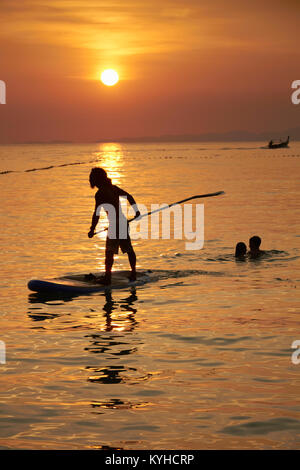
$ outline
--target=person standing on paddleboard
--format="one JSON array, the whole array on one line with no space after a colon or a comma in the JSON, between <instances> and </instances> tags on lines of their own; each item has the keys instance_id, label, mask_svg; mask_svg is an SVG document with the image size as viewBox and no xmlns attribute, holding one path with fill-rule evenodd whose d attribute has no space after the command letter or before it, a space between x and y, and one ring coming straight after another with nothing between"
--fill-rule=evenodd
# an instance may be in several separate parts
<instances>
[{"instance_id":1,"label":"person standing on paddleboard","mask_svg":"<svg viewBox=\"0 0 300 470\"><path fill-rule=\"evenodd\" d=\"M128 222L122 211L119 197L126 197L130 205L134 208L136 218L140 216L136 203L133 197L128 193L112 183L104 169L96 167L91 170L89 178L91 188L97 187L98 191L95 195L95 209L92 218L92 223L87 237L92 238L95 234L95 229L99 220L99 215L102 206L106 211L109 221L108 233L106 241L105 262L105 275L97 281L108 286L111 282L111 272L114 260L114 255L118 253L120 247L123 253L127 253L131 269L130 281L136 280L136 256L132 246L129 234L129 227ZM114 210L108 210L109 206Z\"/></svg>"}]
</instances>

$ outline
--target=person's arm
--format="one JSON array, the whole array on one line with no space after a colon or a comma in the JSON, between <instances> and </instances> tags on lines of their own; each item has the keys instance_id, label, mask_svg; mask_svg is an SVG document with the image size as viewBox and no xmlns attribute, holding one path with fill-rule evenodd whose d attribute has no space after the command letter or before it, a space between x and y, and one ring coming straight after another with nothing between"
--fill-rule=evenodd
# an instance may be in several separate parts
<instances>
[{"instance_id":1,"label":"person's arm","mask_svg":"<svg viewBox=\"0 0 300 470\"><path fill-rule=\"evenodd\" d=\"M91 238L95 235L95 229L98 223L99 219L99 215L96 214L99 213L98 210L99 205L98 204L97 199L95 196L96 201L95 205L95 209L92 217L92 221L89 233L88 232L88 237Z\"/></svg>"},{"instance_id":2,"label":"person's arm","mask_svg":"<svg viewBox=\"0 0 300 470\"><path fill-rule=\"evenodd\" d=\"M129 203L133 208L135 212L135 216L136 218L140 216L140 212L139 211L135 200L132 195L118 187L118 190L119 196L124 197L126 197Z\"/></svg>"}]
</instances>

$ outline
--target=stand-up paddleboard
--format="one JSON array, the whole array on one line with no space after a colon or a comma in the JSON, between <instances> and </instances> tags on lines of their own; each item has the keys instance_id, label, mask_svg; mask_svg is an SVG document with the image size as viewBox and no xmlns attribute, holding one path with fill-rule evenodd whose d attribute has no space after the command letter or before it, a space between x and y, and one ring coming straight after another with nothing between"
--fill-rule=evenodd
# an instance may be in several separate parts
<instances>
[{"instance_id":1,"label":"stand-up paddleboard","mask_svg":"<svg viewBox=\"0 0 300 470\"><path fill-rule=\"evenodd\" d=\"M150 278L146 271L142 271L137 273L136 281L130 281L129 279L130 271L117 271L112 273L112 281L110 285L105 285L97 283L97 278L101 277L100 273L82 274L74 274L52 279L40 280L30 280L28 283L28 288L32 291L45 294L67 294L74 295L87 294L95 292L102 292L113 289L123 289L127 287L132 287L145 284L145 283L150 281Z\"/></svg>"}]
</instances>

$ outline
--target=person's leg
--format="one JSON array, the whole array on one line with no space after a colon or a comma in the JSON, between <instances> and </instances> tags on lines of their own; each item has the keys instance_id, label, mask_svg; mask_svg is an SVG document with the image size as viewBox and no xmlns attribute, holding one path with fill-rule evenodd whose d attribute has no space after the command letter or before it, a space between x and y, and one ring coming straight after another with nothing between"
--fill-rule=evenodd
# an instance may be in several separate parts
<instances>
[{"instance_id":1,"label":"person's leg","mask_svg":"<svg viewBox=\"0 0 300 470\"><path fill-rule=\"evenodd\" d=\"M113 251L106 251L105 266L105 277L110 283L111 279L111 272L114 260L114 255Z\"/></svg>"},{"instance_id":2,"label":"person's leg","mask_svg":"<svg viewBox=\"0 0 300 470\"><path fill-rule=\"evenodd\" d=\"M128 228L127 239L120 239L120 247L123 253L127 253L131 269L131 273L129 279L131 281L135 281L136 279L136 255L132 246L130 237L129 232L129 226Z\"/></svg>"},{"instance_id":3,"label":"person's leg","mask_svg":"<svg viewBox=\"0 0 300 470\"><path fill-rule=\"evenodd\" d=\"M117 254L118 252L119 247L118 240L107 237L106 241L105 258L105 275L99 278L98 282L102 284L107 285L111 284L111 274L112 268L114 261L114 254Z\"/></svg>"},{"instance_id":4,"label":"person's leg","mask_svg":"<svg viewBox=\"0 0 300 470\"><path fill-rule=\"evenodd\" d=\"M111 272L114 260L114 255L113 251L106 251L105 256L105 274L104 276L98 277L96 282L104 285L108 285L111 284Z\"/></svg>"},{"instance_id":5,"label":"person's leg","mask_svg":"<svg viewBox=\"0 0 300 470\"><path fill-rule=\"evenodd\" d=\"M135 281L136 279L136 255L133 249L132 247L132 249L128 251L128 257L131 269L131 273L130 278L131 281Z\"/></svg>"}]
</instances>

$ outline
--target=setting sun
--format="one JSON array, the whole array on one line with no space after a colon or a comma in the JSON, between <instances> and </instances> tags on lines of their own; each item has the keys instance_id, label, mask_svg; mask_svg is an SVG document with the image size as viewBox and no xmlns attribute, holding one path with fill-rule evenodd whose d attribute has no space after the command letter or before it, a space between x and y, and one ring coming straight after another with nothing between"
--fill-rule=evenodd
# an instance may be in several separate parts
<instances>
[{"instance_id":1,"label":"setting sun","mask_svg":"<svg viewBox=\"0 0 300 470\"><path fill-rule=\"evenodd\" d=\"M101 82L107 86L112 86L116 84L119 80L119 78L118 74L115 70L111 69L106 69L108 70L103 71L101 75Z\"/></svg>"}]
</instances>

